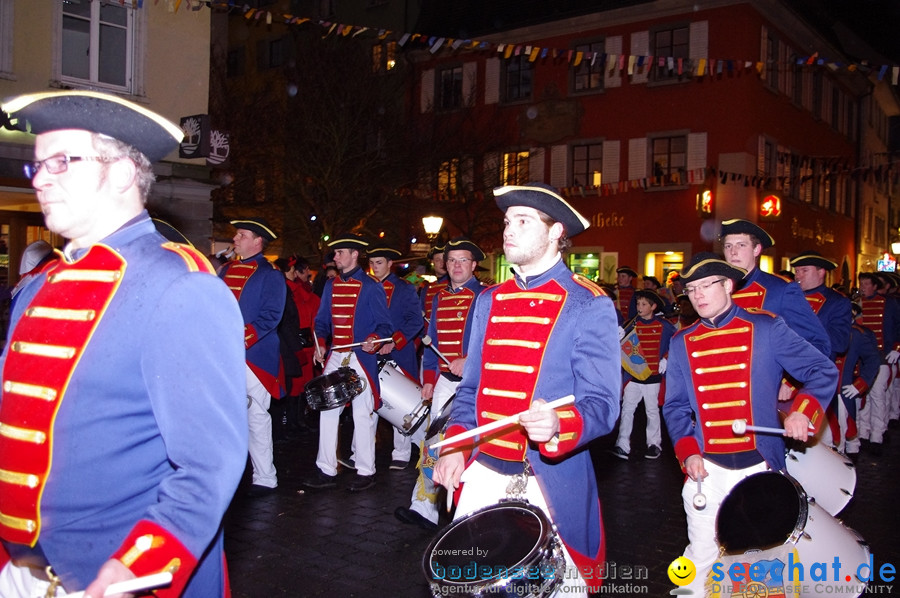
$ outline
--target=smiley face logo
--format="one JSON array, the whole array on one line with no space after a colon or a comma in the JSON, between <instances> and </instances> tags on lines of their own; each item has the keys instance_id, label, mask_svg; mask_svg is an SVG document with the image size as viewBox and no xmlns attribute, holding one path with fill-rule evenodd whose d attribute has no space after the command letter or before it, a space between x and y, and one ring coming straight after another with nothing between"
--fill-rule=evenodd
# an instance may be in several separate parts
<instances>
[{"instance_id":1,"label":"smiley face logo","mask_svg":"<svg viewBox=\"0 0 900 598\"><path fill-rule=\"evenodd\" d=\"M684 586L689 584L694 580L696 573L696 569L694 564L688 557L680 556L671 562L667 570L669 578L674 585L679 586Z\"/></svg>"}]
</instances>

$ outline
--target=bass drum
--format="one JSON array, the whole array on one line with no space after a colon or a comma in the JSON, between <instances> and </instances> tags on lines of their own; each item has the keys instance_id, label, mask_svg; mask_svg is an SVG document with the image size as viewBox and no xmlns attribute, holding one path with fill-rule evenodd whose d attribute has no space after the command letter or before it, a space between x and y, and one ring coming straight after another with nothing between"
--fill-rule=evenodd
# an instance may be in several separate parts
<instances>
[{"instance_id":1,"label":"bass drum","mask_svg":"<svg viewBox=\"0 0 900 598\"><path fill-rule=\"evenodd\" d=\"M304 394L310 407L315 410L328 410L342 407L362 392L366 387L366 383L352 367L341 367L334 371L317 377L306 384Z\"/></svg>"},{"instance_id":2,"label":"bass drum","mask_svg":"<svg viewBox=\"0 0 900 598\"><path fill-rule=\"evenodd\" d=\"M422 568L434 597L451 595L470 596L519 596L542 597L550 596L563 581L566 565L560 541L547 516L538 508L525 501L511 500L486 507L454 521L432 540L423 557Z\"/></svg>"},{"instance_id":3,"label":"bass drum","mask_svg":"<svg viewBox=\"0 0 900 598\"><path fill-rule=\"evenodd\" d=\"M790 579L787 564L783 557L779 559L785 567L771 577L783 577L784 584L799 587L799 593L793 592L802 598L844 596L858 596L865 592L867 582L858 579L855 575L860 565L869 563L869 547L855 531L845 526L808 497L800 484L788 475L775 472L762 472L747 477L736 485L721 503L716 522L717 540L726 556L744 555L744 558L728 560L747 564L762 563L780 547L793 548L797 552L796 561L802 564L803 579ZM823 564L815 569L827 571L827 581L816 581L811 576L811 567L817 563ZM841 566L839 575L835 575L833 564L836 557ZM731 583L726 572L726 583Z\"/></svg>"},{"instance_id":4,"label":"bass drum","mask_svg":"<svg viewBox=\"0 0 900 598\"><path fill-rule=\"evenodd\" d=\"M809 443L804 444L792 443L785 456L787 472L800 483L808 495L827 512L835 516L849 503L855 490L857 475L855 465L850 460L824 444L820 440L811 438Z\"/></svg>"}]
</instances>

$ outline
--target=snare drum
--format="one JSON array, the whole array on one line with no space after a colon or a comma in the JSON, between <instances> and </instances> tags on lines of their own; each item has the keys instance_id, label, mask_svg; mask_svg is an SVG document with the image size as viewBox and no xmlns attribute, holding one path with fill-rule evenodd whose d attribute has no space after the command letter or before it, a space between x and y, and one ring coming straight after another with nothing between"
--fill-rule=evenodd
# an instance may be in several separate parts
<instances>
[{"instance_id":1,"label":"snare drum","mask_svg":"<svg viewBox=\"0 0 900 598\"><path fill-rule=\"evenodd\" d=\"M716 522L717 540L726 555L746 555L745 561L751 564L766 558L764 551L788 544L797 552L797 561L802 564L803 580L790 579L786 561L782 572L785 584L798 585L800 598L840 595L845 596L858 596L865 591L866 582L855 577L859 565L869 562L869 548L855 531L845 526L808 497L800 484L789 475L773 472L762 472L747 477L736 485L721 503ZM827 570L827 582L811 579L811 568L814 563L824 563ZM832 565L836 556L841 566L837 581Z\"/></svg>"},{"instance_id":2,"label":"snare drum","mask_svg":"<svg viewBox=\"0 0 900 598\"><path fill-rule=\"evenodd\" d=\"M379 368L379 379L381 390L381 406L376 412L388 421L404 436L408 436L414 433L426 420L431 409L423 400L421 394L421 386L416 382L404 374L402 370L390 361L385 361Z\"/></svg>"},{"instance_id":3,"label":"snare drum","mask_svg":"<svg viewBox=\"0 0 900 598\"><path fill-rule=\"evenodd\" d=\"M811 437L809 443L801 445L795 442L786 455L786 468L788 473L799 482L808 495L815 499L818 504L830 514L836 516L848 503L853 495L857 479L855 464L817 439Z\"/></svg>"},{"instance_id":4,"label":"snare drum","mask_svg":"<svg viewBox=\"0 0 900 598\"><path fill-rule=\"evenodd\" d=\"M311 408L317 410L328 410L341 407L361 393L366 388L366 383L352 367L341 367L334 371L317 377L306 384L304 394Z\"/></svg>"},{"instance_id":5,"label":"snare drum","mask_svg":"<svg viewBox=\"0 0 900 598\"><path fill-rule=\"evenodd\" d=\"M564 579L566 565L559 538L546 515L538 508L525 501L502 501L455 520L432 540L423 557L422 568L434 597L450 595L481 596L524 596L543 597L551 595Z\"/></svg>"}]
</instances>

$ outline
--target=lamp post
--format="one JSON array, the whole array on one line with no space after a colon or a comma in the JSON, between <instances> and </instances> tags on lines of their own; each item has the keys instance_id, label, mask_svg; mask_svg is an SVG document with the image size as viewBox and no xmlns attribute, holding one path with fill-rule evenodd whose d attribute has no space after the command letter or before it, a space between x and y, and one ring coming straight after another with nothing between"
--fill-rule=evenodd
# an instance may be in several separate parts
<instances>
[{"instance_id":1,"label":"lamp post","mask_svg":"<svg viewBox=\"0 0 900 598\"><path fill-rule=\"evenodd\" d=\"M438 216L427 216L422 218L423 225L430 244L433 244L439 234L443 224L443 218Z\"/></svg>"}]
</instances>

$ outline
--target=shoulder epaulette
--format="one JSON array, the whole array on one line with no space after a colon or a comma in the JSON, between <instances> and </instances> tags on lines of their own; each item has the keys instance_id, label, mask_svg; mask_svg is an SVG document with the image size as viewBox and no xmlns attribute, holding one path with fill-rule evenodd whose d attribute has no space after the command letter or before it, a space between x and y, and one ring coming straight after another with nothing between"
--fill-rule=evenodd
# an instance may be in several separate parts
<instances>
[{"instance_id":1,"label":"shoulder epaulette","mask_svg":"<svg viewBox=\"0 0 900 598\"><path fill-rule=\"evenodd\" d=\"M595 282L584 276L573 272L572 278L576 283L592 292L595 297L600 296L608 296L607 292Z\"/></svg>"},{"instance_id":2,"label":"shoulder epaulette","mask_svg":"<svg viewBox=\"0 0 900 598\"><path fill-rule=\"evenodd\" d=\"M189 270L193 272L202 272L215 274L215 270L205 256L194 248L194 247L173 242L164 242L162 247L182 257Z\"/></svg>"},{"instance_id":3,"label":"shoulder epaulette","mask_svg":"<svg viewBox=\"0 0 900 598\"><path fill-rule=\"evenodd\" d=\"M773 318L777 317L777 314L768 310L755 308L744 308L749 313L756 314L765 315L769 316Z\"/></svg>"}]
</instances>

